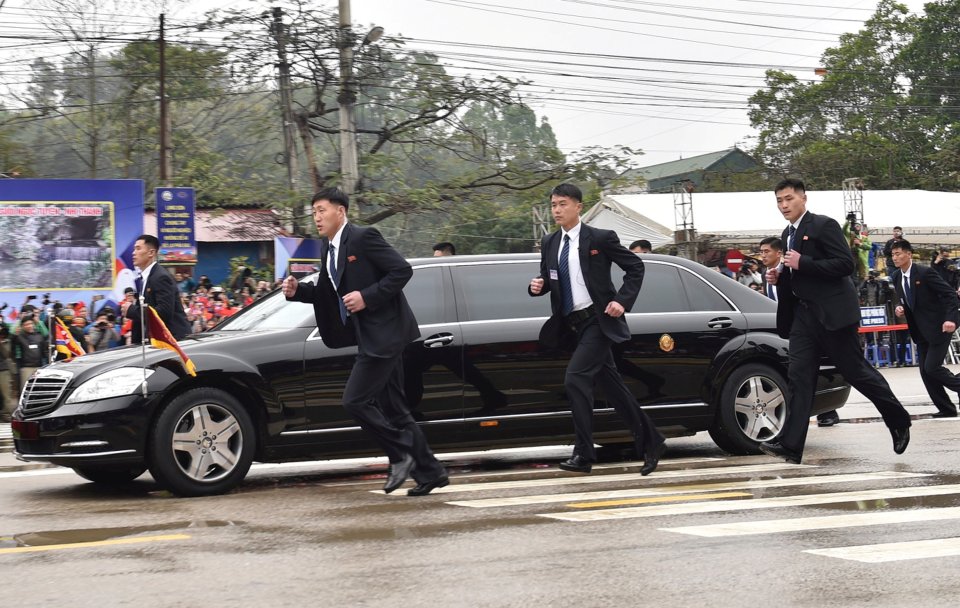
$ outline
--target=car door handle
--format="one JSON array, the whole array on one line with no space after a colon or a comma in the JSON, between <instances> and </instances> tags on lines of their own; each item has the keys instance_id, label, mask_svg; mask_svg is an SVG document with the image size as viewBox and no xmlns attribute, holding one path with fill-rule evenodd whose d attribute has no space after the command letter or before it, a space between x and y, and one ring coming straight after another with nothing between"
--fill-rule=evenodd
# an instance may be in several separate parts
<instances>
[{"instance_id":1,"label":"car door handle","mask_svg":"<svg viewBox=\"0 0 960 608\"><path fill-rule=\"evenodd\" d=\"M708 327L712 329L716 329L727 328L731 327L733 323L731 319L726 317L719 317L711 319L707 323Z\"/></svg>"},{"instance_id":2,"label":"car door handle","mask_svg":"<svg viewBox=\"0 0 960 608\"><path fill-rule=\"evenodd\" d=\"M423 345L427 348L436 348L451 345L454 340L454 335L446 333L441 333L430 337L424 340Z\"/></svg>"}]
</instances>

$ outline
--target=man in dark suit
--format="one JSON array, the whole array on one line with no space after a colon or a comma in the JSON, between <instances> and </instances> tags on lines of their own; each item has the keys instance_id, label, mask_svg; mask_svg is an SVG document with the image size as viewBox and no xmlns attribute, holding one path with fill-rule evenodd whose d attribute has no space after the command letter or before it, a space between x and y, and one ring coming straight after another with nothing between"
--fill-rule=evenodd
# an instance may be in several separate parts
<instances>
[{"instance_id":1,"label":"man in dark suit","mask_svg":"<svg viewBox=\"0 0 960 608\"><path fill-rule=\"evenodd\" d=\"M893 262L896 268L890 276L902 304L896 307L897 316L906 316L910 334L917 346L921 378L927 391L938 410L933 417L957 417L958 411L944 388L960 393L960 377L952 373L943 365L952 335L960 322L957 293L934 269L912 263L912 246L907 240L901 239L893 243L891 250Z\"/></svg>"},{"instance_id":2,"label":"man in dark suit","mask_svg":"<svg viewBox=\"0 0 960 608\"><path fill-rule=\"evenodd\" d=\"M788 406L787 418L779 436L773 441L761 443L759 447L764 453L800 464L806 438L821 358L825 353L850 384L875 404L893 437L894 451L899 455L906 449L909 439L910 418L880 373L867 363L860 348L857 331L860 318L858 295L851 277L854 266L852 254L838 223L831 218L807 212L805 187L800 179L785 179L774 188L778 207L789 225L781 237L785 250L783 266L767 271L768 282L778 286L777 326L779 335L789 339Z\"/></svg>"},{"instance_id":3,"label":"man in dark suit","mask_svg":"<svg viewBox=\"0 0 960 608\"><path fill-rule=\"evenodd\" d=\"M527 289L531 296L541 296L550 292L553 314L540 331L540 342L549 348L576 341L576 345L566 371L565 388L571 403L576 439L572 456L559 465L564 470L589 473L596 458L592 437L593 393L594 382L601 385L611 405L627 423L634 436L637 452L646 459L640 474L647 475L655 470L664 449L664 439L626 386L617 370L611 348L613 344L627 342L631 336L624 314L635 302L643 281L644 265L640 258L623 247L614 231L596 229L581 223L582 195L580 189L571 184L562 184L553 189L551 200L552 215L561 229L543 238L541 245L541 275L533 279ZM610 272L614 261L626 274L619 292L614 289Z\"/></svg>"},{"instance_id":4,"label":"man in dark suit","mask_svg":"<svg viewBox=\"0 0 960 608\"><path fill-rule=\"evenodd\" d=\"M433 454L421 430L407 408L403 386L402 354L406 346L420 336L418 323L401 290L414 273L406 260L386 242L376 228L355 226L347 222L348 197L337 188L328 188L315 194L312 202L316 227L322 239L321 254L323 265L316 285L300 283L293 276L285 278L282 289L287 299L312 303L323 343L334 348L357 345L358 354L343 393L343 406L388 454L392 466L383 489L388 493L398 489L411 474L418 484L407 495L422 496L449 483L446 471Z\"/></svg>"},{"instance_id":5,"label":"man in dark suit","mask_svg":"<svg viewBox=\"0 0 960 608\"><path fill-rule=\"evenodd\" d=\"M142 296L146 304L154 308L175 339L179 340L192 332L181 301L179 289L172 275L162 266L157 263L157 256L159 248L159 241L154 235L144 234L136 239L132 255L134 264L140 273L135 284L137 298L131 301L125 301L121 306L121 315L132 320L132 343L138 343L144 338L141 326L141 314L139 296Z\"/></svg>"}]
</instances>

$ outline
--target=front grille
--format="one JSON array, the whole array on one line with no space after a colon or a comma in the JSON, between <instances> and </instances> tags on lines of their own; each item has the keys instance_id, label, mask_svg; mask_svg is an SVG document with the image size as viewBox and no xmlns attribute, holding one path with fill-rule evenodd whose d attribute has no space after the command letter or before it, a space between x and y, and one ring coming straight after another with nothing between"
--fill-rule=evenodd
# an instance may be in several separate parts
<instances>
[{"instance_id":1,"label":"front grille","mask_svg":"<svg viewBox=\"0 0 960 608\"><path fill-rule=\"evenodd\" d=\"M20 398L20 412L26 417L43 415L55 409L60 398L73 374L72 373L41 369L28 379Z\"/></svg>"}]
</instances>

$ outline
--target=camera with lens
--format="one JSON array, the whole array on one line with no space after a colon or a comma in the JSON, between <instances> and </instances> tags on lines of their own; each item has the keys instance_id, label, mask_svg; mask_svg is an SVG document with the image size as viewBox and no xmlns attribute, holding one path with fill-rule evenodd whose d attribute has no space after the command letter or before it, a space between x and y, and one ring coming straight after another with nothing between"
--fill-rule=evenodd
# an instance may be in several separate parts
<instances>
[{"instance_id":1,"label":"camera with lens","mask_svg":"<svg viewBox=\"0 0 960 608\"><path fill-rule=\"evenodd\" d=\"M31 301L36 299L38 297L35 295L29 295L26 297L26 301Z\"/></svg>"},{"instance_id":2,"label":"camera with lens","mask_svg":"<svg viewBox=\"0 0 960 608\"><path fill-rule=\"evenodd\" d=\"M855 223L857 219L856 217L856 213L852 211L846 215L847 222L848 221L851 223Z\"/></svg>"}]
</instances>

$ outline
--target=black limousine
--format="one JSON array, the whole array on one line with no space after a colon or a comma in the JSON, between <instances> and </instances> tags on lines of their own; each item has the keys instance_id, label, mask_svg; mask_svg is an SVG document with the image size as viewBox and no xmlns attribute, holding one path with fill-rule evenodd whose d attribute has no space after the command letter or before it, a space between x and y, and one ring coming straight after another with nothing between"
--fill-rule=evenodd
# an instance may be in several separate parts
<instances>
[{"instance_id":1,"label":"black limousine","mask_svg":"<svg viewBox=\"0 0 960 608\"><path fill-rule=\"evenodd\" d=\"M106 484L126 483L148 470L161 486L181 496L223 494L241 483L253 461L272 462L377 454L376 448L342 408L339 400L356 349L330 349L319 339L310 305L288 301L277 290L210 331L188 337L180 344L198 368L196 378L186 374L173 352L129 345L42 367L26 384L13 417L15 453L21 460L47 462L70 467L87 480ZM404 363L408 403L436 451L570 443L574 432L562 386L568 354L539 347L537 333L549 314L549 299L529 297L526 287L539 270L539 255L518 254L412 259L415 272L404 291L420 323L422 337L407 348ZM731 454L755 454L757 443L776 437L786 417L785 383L788 343L775 334L775 304L764 296L704 266L673 256L643 255L646 271L640 296L627 317L634 338L615 350L618 368L639 402L667 437L706 431L720 447ZM814 414L843 406L851 389L830 365L821 368ZM602 445L629 443L631 438L620 420L599 394L595 412L595 440Z\"/></svg>"}]
</instances>

